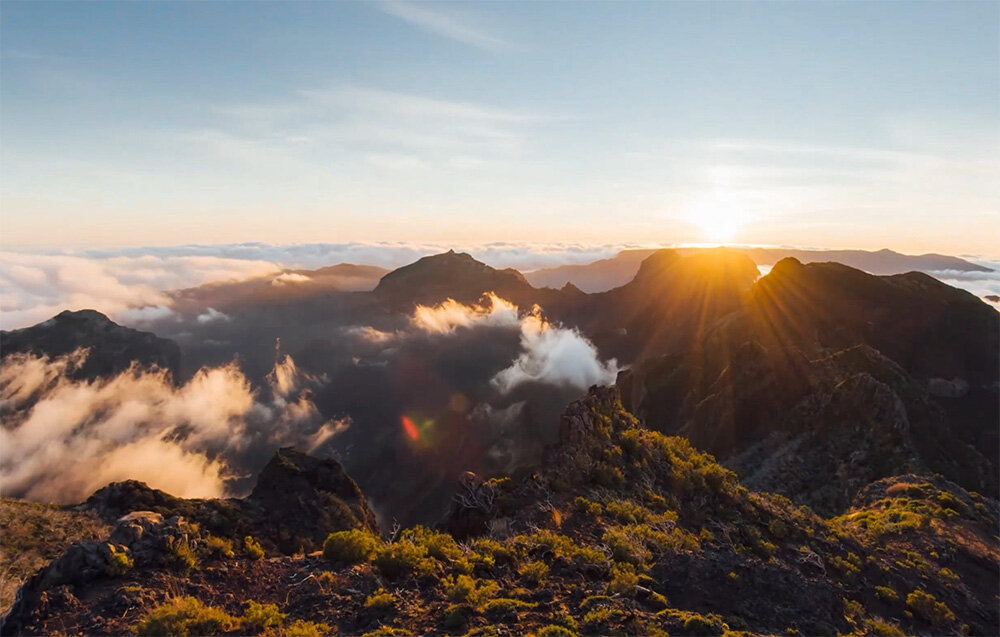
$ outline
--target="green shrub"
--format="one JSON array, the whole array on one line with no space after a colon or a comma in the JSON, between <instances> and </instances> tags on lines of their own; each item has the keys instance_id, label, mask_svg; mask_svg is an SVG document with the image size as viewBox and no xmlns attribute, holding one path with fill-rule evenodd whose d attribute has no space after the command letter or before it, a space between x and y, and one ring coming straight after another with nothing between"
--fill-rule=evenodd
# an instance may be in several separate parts
<instances>
[{"instance_id":1,"label":"green shrub","mask_svg":"<svg viewBox=\"0 0 1000 637\"><path fill-rule=\"evenodd\" d=\"M234 545L232 541L227 539L215 536L208 536L204 541L207 554L212 557L221 558L231 558L235 556Z\"/></svg>"},{"instance_id":2,"label":"green shrub","mask_svg":"<svg viewBox=\"0 0 1000 637\"><path fill-rule=\"evenodd\" d=\"M416 544L408 540L403 539L385 545L376 550L374 564L386 577L393 578L409 574L415 574L419 576L428 576L433 574L437 568L435 561L427 557L427 552L424 546Z\"/></svg>"},{"instance_id":3,"label":"green shrub","mask_svg":"<svg viewBox=\"0 0 1000 637\"><path fill-rule=\"evenodd\" d=\"M877 619L871 619L866 622L868 632L876 637L905 637L905 633L896 625Z\"/></svg>"},{"instance_id":4,"label":"green shrub","mask_svg":"<svg viewBox=\"0 0 1000 637\"><path fill-rule=\"evenodd\" d=\"M875 586L876 597L884 601L890 603L895 603L899 601L899 596L893 588L886 586Z\"/></svg>"},{"instance_id":5,"label":"green shrub","mask_svg":"<svg viewBox=\"0 0 1000 637\"><path fill-rule=\"evenodd\" d=\"M254 539L253 537L248 535L244 539L244 550L250 559L255 560L262 560L265 556L265 552L259 542Z\"/></svg>"},{"instance_id":6,"label":"green shrub","mask_svg":"<svg viewBox=\"0 0 1000 637\"><path fill-rule=\"evenodd\" d=\"M683 631L685 635L700 636L708 636L721 635L723 631L721 626L700 615L692 615L685 620L683 626Z\"/></svg>"},{"instance_id":7,"label":"green shrub","mask_svg":"<svg viewBox=\"0 0 1000 637\"><path fill-rule=\"evenodd\" d=\"M467 604L474 608L479 609L490 599L495 597L501 586L493 580L478 580L466 575L458 575L457 577L447 576L442 582L446 597L453 602Z\"/></svg>"},{"instance_id":8,"label":"green shrub","mask_svg":"<svg viewBox=\"0 0 1000 637\"><path fill-rule=\"evenodd\" d=\"M167 566L172 570L181 575L186 576L198 568L199 562L196 553L188 543L179 540L174 542L170 545L166 555Z\"/></svg>"},{"instance_id":9,"label":"green shrub","mask_svg":"<svg viewBox=\"0 0 1000 637\"><path fill-rule=\"evenodd\" d=\"M639 582L639 576L636 574L634 565L629 564L617 564L612 567L611 573L612 577L608 587L610 592L627 596L631 596Z\"/></svg>"},{"instance_id":10,"label":"green shrub","mask_svg":"<svg viewBox=\"0 0 1000 637\"><path fill-rule=\"evenodd\" d=\"M358 529L349 530L331 533L324 542L323 551L324 559L335 562L344 562L350 564L366 562L373 556L379 544L378 538L366 531Z\"/></svg>"},{"instance_id":11,"label":"green shrub","mask_svg":"<svg viewBox=\"0 0 1000 637\"><path fill-rule=\"evenodd\" d=\"M520 610L529 610L538 606L534 603L531 603L520 600L508 598L498 598L487 601L483 608L483 612L488 616L495 618L514 618Z\"/></svg>"},{"instance_id":12,"label":"green shrub","mask_svg":"<svg viewBox=\"0 0 1000 637\"><path fill-rule=\"evenodd\" d=\"M382 626L377 629L363 634L361 637L412 637L413 633L407 629L392 627Z\"/></svg>"},{"instance_id":13,"label":"green shrub","mask_svg":"<svg viewBox=\"0 0 1000 637\"><path fill-rule=\"evenodd\" d=\"M427 555L440 561L454 562L463 557L463 550L450 534L434 531L421 526L404 531L402 538L424 547Z\"/></svg>"},{"instance_id":14,"label":"green shrub","mask_svg":"<svg viewBox=\"0 0 1000 637\"><path fill-rule=\"evenodd\" d=\"M253 600L245 602L245 609L241 621L241 627L258 632L273 627L279 626L288 615L279 611L278 607L274 604L261 604Z\"/></svg>"},{"instance_id":15,"label":"green shrub","mask_svg":"<svg viewBox=\"0 0 1000 637\"><path fill-rule=\"evenodd\" d=\"M536 634L537 637L573 637L577 634L562 626L556 625L549 625L539 630Z\"/></svg>"},{"instance_id":16,"label":"green shrub","mask_svg":"<svg viewBox=\"0 0 1000 637\"><path fill-rule=\"evenodd\" d=\"M364 604L364 608L380 612L388 611L395 608L396 600L394 595L380 588L367 598Z\"/></svg>"},{"instance_id":17,"label":"green shrub","mask_svg":"<svg viewBox=\"0 0 1000 637\"><path fill-rule=\"evenodd\" d=\"M538 561L534 561L523 564L518 568L518 572L527 583L536 586L542 583L545 579L549 571L549 567L544 562Z\"/></svg>"},{"instance_id":18,"label":"green shrub","mask_svg":"<svg viewBox=\"0 0 1000 637\"><path fill-rule=\"evenodd\" d=\"M131 570L134 565L134 560L129 554L122 551L118 551L111 554L109 562L106 568L107 575L111 577L115 577L123 575Z\"/></svg>"},{"instance_id":19,"label":"green shrub","mask_svg":"<svg viewBox=\"0 0 1000 637\"><path fill-rule=\"evenodd\" d=\"M907 607L917 616L933 624L938 626L955 621L955 615L945 603L939 601L931 594L920 589L916 589L907 596L906 603Z\"/></svg>"},{"instance_id":20,"label":"green shrub","mask_svg":"<svg viewBox=\"0 0 1000 637\"><path fill-rule=\"evenodd\" d=\"M280 630L281 637L325 637L332 633L331 627L324 623L319 623L302 620L297 620Z\"/></svg>"},{"instance_id":21,"label":"green shrub","mask_svg":"<svg viewBox=\"0 0 1000 637\"><path fill-rule=\"evenodd\" d=\"M141 636L158 637L169 635L176 637L197 637L214 635L232 630L237 626L238 620L220 609L203 605L199 600L193 597L174 598L174 599L153 609L136 627L136 633Z\"/></svg>"}]
</instances>

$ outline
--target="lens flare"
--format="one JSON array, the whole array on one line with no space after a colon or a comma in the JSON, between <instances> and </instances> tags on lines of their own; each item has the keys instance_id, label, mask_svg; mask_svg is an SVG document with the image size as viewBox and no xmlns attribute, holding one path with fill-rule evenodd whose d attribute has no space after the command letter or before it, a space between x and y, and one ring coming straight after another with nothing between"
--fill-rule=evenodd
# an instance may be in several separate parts
<instances>
[{"instance_id":1,"label":"lens flare","mask_svg":"<svg viewBox=\"0 0 1000 637\"><path fill-rule=\"evenodd\" d=\"M418 441L420 438L420 433L415 423L407 416L403 415L401 419L402 426L404 431L409 438L414 441Z\"/></svg>"}]
</instances>

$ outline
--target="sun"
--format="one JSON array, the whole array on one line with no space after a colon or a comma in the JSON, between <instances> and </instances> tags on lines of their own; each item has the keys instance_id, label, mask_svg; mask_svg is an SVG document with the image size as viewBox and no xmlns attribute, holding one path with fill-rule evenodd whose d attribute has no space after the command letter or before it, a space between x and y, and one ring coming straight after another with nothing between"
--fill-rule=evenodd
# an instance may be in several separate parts
<instances>
[{"instance_id":1,"label":"sun","mask_svg":"<svg viewBox=\"0 0 1000 637\"><path fill-rule=\"evenodd\" d=\"M731 198L719 195L713 195L697 199L687 206L684 215L686 220L702 231L704 240L714 242L729 242L735 239L746 222L746 211L739 203Z\"/></svg>"}]
</instances>

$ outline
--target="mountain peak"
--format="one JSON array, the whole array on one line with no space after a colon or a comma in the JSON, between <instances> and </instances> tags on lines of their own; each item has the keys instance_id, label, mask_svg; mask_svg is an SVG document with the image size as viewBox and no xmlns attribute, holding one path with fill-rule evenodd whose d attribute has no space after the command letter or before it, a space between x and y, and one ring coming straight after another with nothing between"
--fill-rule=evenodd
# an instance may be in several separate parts
<instances>
[{"instance_id":1,"label":"mountain peak","mask_svg":"<svg viewBox=\"0 0 1000 637\"><path fill-rule=\"evenodd\" d=\"M499 270L477 260L469 254L450 250L444 253L426 256L409 265L396 269L383 277L374 292L382 300L398 306L417 303L435 303L450 298L463 302L476 302L484 293L494 292L502 296L509 293L515 294L533 289L521 273L513 269Z\"/></svg>"}]
</instances>

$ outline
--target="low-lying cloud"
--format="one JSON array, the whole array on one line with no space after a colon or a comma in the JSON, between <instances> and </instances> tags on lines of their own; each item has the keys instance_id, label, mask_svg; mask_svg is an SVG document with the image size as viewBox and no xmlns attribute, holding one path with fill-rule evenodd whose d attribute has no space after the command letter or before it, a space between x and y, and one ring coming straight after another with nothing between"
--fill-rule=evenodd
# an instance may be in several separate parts
<instances>
[{"instance_id":1,"label":"low-lying cloud","mask_svg":"<svg viewBox=\"0 0 1000 637\"><path fill-rule=\"evenodd\" d=\"M265 388L256 391L235 364L199 370L188 382L176 386L165 371L133 368L114 377L90 381L69 380L65 373L85 360L86 350L53 359L27 354L8 355L0 369L0 393L4 406L0 419L0 488L4 495L60 503L79 502L112 480L137 479L181 497L216 497L241 494L247 478L276 447L290 443L306 450L316 449L346 427L346 422L321 418L306 389L318 380L300 372L290 357L279 358Z\"/></svg>"},{"instance_id":2,"label":"low-lying cloud","mask_svg":"<svg viewBox=\"0 0 1000 637\"><path fill-rule=\"evenodd\" d=\"M143 253L96 256L80 254L35 254L0 251L0 315L3 330L28 326L47 319L64 310L94 309L131 324L163 317L169 313L171 301L164 291L195 286L217 281L238 280L277 271L281 268L273 262L223 257L216 255L179 255Z\"/></svg>"}]
</instances>

